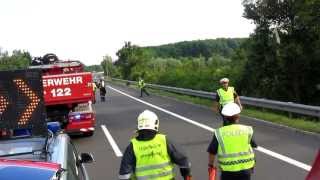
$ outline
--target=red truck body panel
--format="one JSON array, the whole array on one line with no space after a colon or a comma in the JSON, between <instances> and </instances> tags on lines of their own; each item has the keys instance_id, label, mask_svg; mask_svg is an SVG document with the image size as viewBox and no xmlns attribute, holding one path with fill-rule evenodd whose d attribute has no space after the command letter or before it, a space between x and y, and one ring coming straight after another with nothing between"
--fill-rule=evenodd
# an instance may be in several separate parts
<instances>
[{"instance_id":1,"label":"red truck body panel","mask_svg":"<svg viewBox=\"0 0 320 180\"><path fill-rule=\"evenodd\" d=\"M49 115L54 121L57 117L67 117L68 121L65 127L65 131L69 133L76 133L93 134L96 122L95 115L95 111L93 110L91 102L94 101L95 96L92 85L93 83L92 72L84 72L84 66L81 62L77 61L58 61L51 64L44 64L32 66L30 68L42 69L43 74L42 78L43 84L44 102L47 108L47 112L60 112L63 114L56 115L55 113Z\"/></svg>"},{"instance_id":2,"label":"red truck body panel","mask_svg":"<svg viewBox=\"0 0 320 180\"><path fill-rule=\"evenodd\" d=\"M92 101L94 96L93 92L92 83L92 74L88 72L84 72L82 73L63 74L57 75L51 75L43 76L44 99L45 104L48 105L69 104L74 103L78 103Z\"/></svg>"}]
</instances>

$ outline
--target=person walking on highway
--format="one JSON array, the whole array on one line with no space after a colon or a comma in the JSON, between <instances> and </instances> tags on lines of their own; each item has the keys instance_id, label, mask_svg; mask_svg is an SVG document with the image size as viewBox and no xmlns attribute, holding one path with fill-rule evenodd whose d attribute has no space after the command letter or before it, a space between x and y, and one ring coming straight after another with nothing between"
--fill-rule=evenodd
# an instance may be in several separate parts
<instances>
[{"instance_id":1,"label":"person walking on highway","mask_svg":"<svg viewBox=\"0 0 320 180\"><path fill-rule=\"evenodd\" d=\"M104 80L102 78L100 81L99 88L100 92L100 96L101 102L105 102L106 91L105 84Z\"/></svg>"},{"instance_id":2,"label":"person walking on highway","mask_svg":"<svg viewBox=\"0 0 320 180\"><path fill-rule=\"evenodd\" d=\"M146 90L146 86L144 81L141 77L140 79L139 77L138 86L140 89L140 97L143 97L143 93L145 93L148 97L149 95L149 94Z\"/></svg>"},{"instance_id":3,"label":"person walking on highway","mask_svg":"<svg viewBox=\"0 0 320 180\"><path fill-rule=\"evenodd\" d=\"M240 99L234 87L229 86L229 79L227 78L223 78L219 81L222 87L216 90L216 101L213 106L213 110L216 112L219 112L221 116L221 111L224 106L225 105L231 102L235 102L240 108L242 111L242 106L240 100ZM226 123L224 118L222 115L223 125Z\"/></svg>"},{"instance_id":4,"label":"person walking on highway","mask_svg":"<svg viewBox=\"0 0 320 180\"><path fill-rule=\"evenodd\" d=\"M228 125L222 127L215 130L213 138L207 150L209 154L209 160L208 164L209 168L214 167L215 156L217 156L221 173L221 180L250 180L251 175L253 171L255 164L255 156L252 148L257 148L257 144L255 142L253 138L253 130L251 126L247 126L238 124L241 108L235 103L227 103L223 108L221 112L224 115Z\"/></svg>"},{"instance_id":5,"label":"person walking on highway","mask_svg":"<svg viewBox=\"0 0 320 180\"><path fill-rule=\"evenodd\" d=\"M130 179L145 180L149 179L166 180L175 180L174 164L180 165L180 172L184 179L185 180L191 180L191 165L186 155L182 152L178 146L173 144L167 137L167 136L159 133L159 120L156 114L148 110L144 110L138 117L137 136L131 139L130 143L127 147L123 156L121 163L119 174L119 179Z\"/></svg>"},{"instance_id":6,"label":"person walking on highway","mask_svg":"<svg viewBox=\"0 0 320 180\"><path fill-rule=\"evenodd\" d=\"M92 82L93 94L93 104L97 103L96 102L96 91L97 87L95 82Z\"/></svg>"}]
</instances>

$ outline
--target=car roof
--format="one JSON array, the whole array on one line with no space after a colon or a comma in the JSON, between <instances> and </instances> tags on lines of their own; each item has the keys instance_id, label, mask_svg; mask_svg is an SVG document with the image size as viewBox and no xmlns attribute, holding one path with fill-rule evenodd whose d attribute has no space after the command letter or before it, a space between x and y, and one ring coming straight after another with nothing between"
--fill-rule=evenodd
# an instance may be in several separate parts
<instances>
[{"instance_id":1,"label":"car roof","mask_svg":"<svg viewBox=\"0 0 320 180\"><path fill-rule=\"evenodd\" d=\"M46 143L46 138L21 138L21 139L1 140L0 143L0 156L3 155L7 155L11 154L11 155L19 153L26 153L36 151L38 151L38 153L33 153L21 155L11 156L6 157L6 159L18 159L33 160L37 160L42 161L44 160L40 152L43 151Z\"/></svg>"},{"instance_id":2,"label":"car roof","mask_svg":"<svg viewBox=\"0 0 320 180\"><path fill-rule=\"evenodd\" d=\"M28 180L49 180L56 176L56 175L60 168L60 165L55 163L44 162L40 162L27 160L18 160L0 159L0 179L21 180L21 179Z\"/></svg>"},{"instance_id":3,"label":"car roof","mask_svg":"<svg viewBox=\"0 0 320 180\"><path fill-rule=\"evenodd\" d=\"M0 140L0 158L11 159L29 160L36 161L51 162L60 164L62 168L66 168L67 164L66 163L67 150L69 145L70 139L68 135L63 133L59 133L48 137L32 137L15 139L5 140Z\"/></svg>"}]
</instances>

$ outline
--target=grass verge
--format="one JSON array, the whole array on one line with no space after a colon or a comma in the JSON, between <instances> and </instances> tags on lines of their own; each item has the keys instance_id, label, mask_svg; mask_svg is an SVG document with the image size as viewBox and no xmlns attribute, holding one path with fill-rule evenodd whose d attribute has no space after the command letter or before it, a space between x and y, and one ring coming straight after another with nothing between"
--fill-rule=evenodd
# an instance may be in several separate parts
<instances>
[{"instance_id":1,"label":"grass verge","mask_svg":"<svg viewBox=\"0 0 320 180\"><path fill-rule=\"evenodd\" d=\"M278 113L271 110L262 110L258 108L254 107L252 107L244 106L244 110L240 113L246 116L264 120L278 124L279 124L309 132L320 133L320 121L315 119L304 117L291 118L286 115L285 113L281 112ZM175 93L153 89L148 88L148 91L154 94L156 94L162 96L170 97L184 102L188 102L205 106L211 108L213 103L212 100L195 97L186 95L183 95ZM134 85L130 85L130 87L137 89L139 89ZM122 84L123 86L123 83L117 82L115 83L118 84Z\"/></svg>"}]
</instances>

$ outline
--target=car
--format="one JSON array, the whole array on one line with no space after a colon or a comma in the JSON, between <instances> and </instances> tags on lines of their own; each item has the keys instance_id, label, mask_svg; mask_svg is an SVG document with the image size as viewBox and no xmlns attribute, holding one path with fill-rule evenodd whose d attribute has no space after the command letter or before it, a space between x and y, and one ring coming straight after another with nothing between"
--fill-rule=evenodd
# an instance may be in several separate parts
<instances>
[{"instance_id":1,"label":"car","mask_svg":"<svg viewBox=\"0 0 320 180\"><path fill-rule=\"evenodd\" d=\"M83 163L90 163L94 161L93 156L89 153L78 153L69 136L64 131L58 119L52 122L48 122L47 114L45 110L45 106L43 94L41 70L33 70L0 71L0 85L1 89L0 94L0 180L90 180Z\"/></svg>"},{"instance_id":2,"label":"car","mask_svg":"<svg viewBox=\"0 0 320 180\"><path fill-rule=\"evenodd\" d=\"M89 180L89 177L85 168L84 163L90 163L94 161L93 156L89 153L83 153L79 154L68 135L64 133L58 132L54 133L49 130L49 136L45 137L25 137L29 135L13 135L10 139L0 140L0 179L3 180L77 180ZM48 124L55 124L55 126L59 126L58 122L52 122Z\"/></svg>"}]
</instances>

